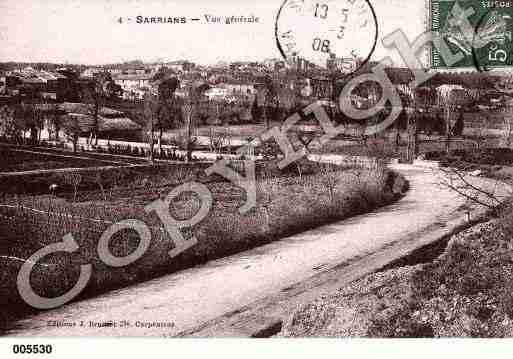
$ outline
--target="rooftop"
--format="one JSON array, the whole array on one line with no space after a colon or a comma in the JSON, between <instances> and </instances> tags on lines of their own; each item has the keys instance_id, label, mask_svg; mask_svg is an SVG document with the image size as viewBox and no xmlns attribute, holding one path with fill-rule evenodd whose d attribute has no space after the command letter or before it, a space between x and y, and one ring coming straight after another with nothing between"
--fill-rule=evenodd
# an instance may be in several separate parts
<instances>
[{"instance_id":1,"label":"rooftop","mask_svg":"<svg viewBox=\"0 0 513 359\"><path fill-rule=\"evenodd\" d=\"M152 79L154 75L152 74L117 74L112 77L114 81L119 80L128 80L137 81L146 80L150 80Z\"/></svg>"},{"instance_id":2,"label":"rooftop","mask_svg":"<svg viewBox=\"0 0 513 359\"><path fill-rule=\"evenodd\" d=\"M98 128L100 132L113 131L139 131L142 127L127 117L109 118L100 117L98 121ZM94 119L92 115L88 115L77 113L68 113L63 117L68 120L74 120L78 121L78 125L82 132L87 132L91 131L94 125Z\"/></svg>"}]
</instances>

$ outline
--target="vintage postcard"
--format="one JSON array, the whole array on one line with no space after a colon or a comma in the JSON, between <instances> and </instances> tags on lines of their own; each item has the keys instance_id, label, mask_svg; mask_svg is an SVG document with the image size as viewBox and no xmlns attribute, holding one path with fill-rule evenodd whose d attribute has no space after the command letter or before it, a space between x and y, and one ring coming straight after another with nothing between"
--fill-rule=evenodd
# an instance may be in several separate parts
<instances>
[{"instance_id":1,"label":"vintage postcard","mask_svg":"<svg viewBox=\"0 0 513 359\"><path fill-rule=\"evenodd\" d=\"M59 347L51 339L74 338L399 338L513 338L513 2L509 0L267 0L252 3L240 0L1 0L0 9L0 336L9 341L8 356L55 354Z\"/></svg>"}]
</instances>

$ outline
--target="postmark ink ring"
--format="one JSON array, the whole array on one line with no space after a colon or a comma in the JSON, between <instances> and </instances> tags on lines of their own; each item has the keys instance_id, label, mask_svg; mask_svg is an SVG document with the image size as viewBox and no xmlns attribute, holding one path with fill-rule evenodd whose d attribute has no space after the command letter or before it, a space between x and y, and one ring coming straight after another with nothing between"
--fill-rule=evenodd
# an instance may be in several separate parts
<instances>
[{"instance_id":1,"label":"postmark ink ring","mask_svg":"<svg viewBox=\"0 0 513 359\"><path fill-rule=\"evenodd\" d=\"M376 47L378 38L378 24L375 11L369 0L285 0L278 11L275 26L275 38L280 53L287 63L291 64L299 62L312 69L330 70L337 77L343 78L357 71L369 61Z\"/></svg>"}]
</instances>

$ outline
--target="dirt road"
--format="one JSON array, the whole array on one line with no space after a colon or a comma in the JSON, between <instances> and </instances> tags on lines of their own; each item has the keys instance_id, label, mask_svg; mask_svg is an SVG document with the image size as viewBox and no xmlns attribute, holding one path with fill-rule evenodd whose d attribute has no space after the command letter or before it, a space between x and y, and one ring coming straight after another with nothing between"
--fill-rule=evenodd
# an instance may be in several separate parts
<instances>
[{"instance_id":1,"label":"dirt road","mask_svg":"<svg viewBox=\"0 0 513 359\"><path fill-rule=\"evenodd\" d=\"M216 319L260 301L265 300L298 284L329 273L332 279L344 278L344 267L343 263L353 263L349 279L372 270L370 265L362 263L355 272L359 259L383 252L393 244L400 245L404 241L416 240L419 233L428 233L447 227L446 222L464 218L466 210L461 207L466 203L462 197L439 185L438 171L413 166L395 165L394 169L405 175L410 182L411 189L403 199L396 203L373 212L313 230L252 250L163 277L135 286L111 292L98 297L70 304L58 309L42 313L17 323L16 329L9 332L10 336L173 336L185 332L194 333L193 328L207 327L204 323L216 323ZM97 327L103 323L113 321L115 326ZM225 334L214 330L204 335ZM396 251L389 250L389 257L396 255Z\"/></svg>"}]
</instances>

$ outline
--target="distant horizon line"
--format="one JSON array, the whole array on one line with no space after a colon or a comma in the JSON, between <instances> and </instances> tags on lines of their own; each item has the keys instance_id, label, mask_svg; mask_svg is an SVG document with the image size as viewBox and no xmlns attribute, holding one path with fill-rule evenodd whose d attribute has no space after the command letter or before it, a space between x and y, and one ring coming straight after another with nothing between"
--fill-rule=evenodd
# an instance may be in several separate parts
<instances>
[{"instance_id":1,"label":"distant horizon line","mask_svg":"<svg viewBox=\"0 0 513 359\"><path fill-rule=\"evenodd\" d=\"M169 63L185 61L204 67L214 66L220 63L228 63L228 64L237 62L250 63L254 62L258 63L262 63L269 60L286 61L277 57L273 58L271 57L260 60L232 60L234 61L220 60L215 63L211 63L207 64L194 62L190 60L183 59L179 60L159 61L147 61L136 59L123 62L114 62L99 64L78 63L66 62L32 61L12 61L14 60L4 61L0 60L0 64L21 64L30 65L41 64L58 65L63 67L70 66L101 67L119 65L128 65L135 62L140 62L144 65L169 64ZM427 72L452 73L459 73L457 72L466 73L470 72L481 73L475 67L460 67L456 68L428 68ZM502 73L510 74L513 73L513 67L508 67L504 68L493 68L487 72L496 75ZM408 69L407 66L394 65L393 68L404 69ZM372 63L377 61L371 59L369 62Z\"/></svg>"},{"instance_id":2,"label":"distant horizon line","mask_svg":"<svg viewBox=\"0 0 513 359\"><path fill-rule=\"evenodd\" d=\"M236 62L251 63L253 62L260 63L270 60L285 61L285 60L278 58L265 58L258 60L220 60L216 62L212 63L201 63L186 59L173 60L159 61L147 61L138 59L119 62L110 62L91 64L93 63L76 62L64 61L66 62L52 61L30 61L22 60L24 61L8 60L0 60L0 63L5 64L13 63L26 64L47 64L68 66L73 65L95 67L101 66L118 65L122 65L129 64L137 62L141 62L144 64L152 65L157 64L166 64L176 62L187 62L202 66L215 65L221 63L232 63Z\"/></svg>"}]
</instances>

